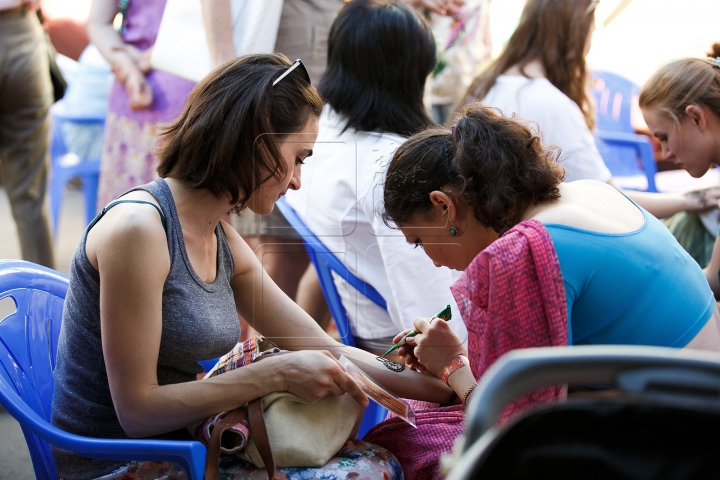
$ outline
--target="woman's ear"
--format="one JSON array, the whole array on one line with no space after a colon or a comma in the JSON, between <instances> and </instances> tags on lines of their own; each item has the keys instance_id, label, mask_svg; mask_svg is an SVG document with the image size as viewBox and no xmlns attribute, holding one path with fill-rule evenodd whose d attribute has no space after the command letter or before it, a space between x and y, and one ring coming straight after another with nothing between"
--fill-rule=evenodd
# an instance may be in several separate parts
<instances>
[{"instance_id":1,"label":"woman's ear","mask_svg":"<svg viewBox=\"0 0 720 480\"><path fill-rule=\"evenodd\" d=\"M452 224L456 222L456 206L453 198L445 192L438 190L429 193L429 198L436 214L440 216L447 216Z\"/></svg>"},{"instance_id":2,"label":"woman's ear","mask_svg":"<svg viewBox=\"0 0 720 480\"><path fill-rule=\"evenodd\" d=\"M692 122L693 124L698 126L701 130L705 130L707 124L707 120L703 108L695 104L691 104L686 107L685 112L688 120Z\"/></svg>"}]
</instances>

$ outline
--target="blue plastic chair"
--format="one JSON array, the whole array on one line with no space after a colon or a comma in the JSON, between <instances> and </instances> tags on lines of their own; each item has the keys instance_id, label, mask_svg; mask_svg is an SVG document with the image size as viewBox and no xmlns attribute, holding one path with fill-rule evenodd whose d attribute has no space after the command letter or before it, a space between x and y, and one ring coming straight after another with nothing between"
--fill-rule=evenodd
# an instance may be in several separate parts
<instances>
[{"instance_id":1,"label":"blue plastic chair","mask_svg":"<svg viewBox=\"0 0 720 480\"><path fill-rule=\"evenodd\" d=\"M50 425L50 417L54 380L53 376L64 301L68 286L67 278L53 270L24 261L0 260L0 301L9 297L15 302L16 312L0 320L0 403L20 424L26 440L37 479L57 479L55 464L50 449L50 443L87 457L113 460L166 461L175 462L185 469L189 479L200 480L204 478L206 448L200 442L188 441L138 440L134 439L122 440L91 438L68 433Z\"/></svg>"},{"instance_id":2,"label":"blue plastic chair","mask_svg":"<svg viewBox=\"0 0 720 480\"><path fill-rule=\"evenodd\" d=\"M651 140L646 135L636 134L631 122L632 99L639 94L639 87L626 78L604 71L594 71L593 92L597 106L596 130L595 134L597 145L605 163L620 186L623 186L623 177L631 177L644 176L647 181L646 191L657 192L656 180L657 166Z\"/></svg>"},{"instance_id":3,"label":"blue plastic chair","mask_svg":"<svg viewBox=\"0 0 720 480\"><path fill-rule=\"evenodd\" d=\"M288 205L285 199L281 198L276 204L277 207L291 225L303 239L308 255L317 272L322 290L343 343L350 346L356 346L347 313L333 279L333 271L359 292L383 309L387 311L387 303L380 293L370 285L356 277L319 239L300 218L292 207ZM366 410L357 437L362 438L368 430L378 423L384 420L387 414L387 409L372 401Z\"/></svg>"},{"instance_id":4,"label":"blue plastic chair","mask_svg":"<svg viewBox=\"0 0 720 480\"><path fill-rule=\"evenodd\" d=\"M63 135L63 125L68 122L87 125L104 125L105 116L73 116L67 114L62 99L51 107L50 112L52 123L51 162L49 189L53 233L56 234L63 194L67 183L74 178L80 178L82 182L83 193L85 198L85 210L86 224L90 224L96 213L97 195L100 166L100 158L81 158L77 155L68 151Z\"/></svg>"}]
</instances>

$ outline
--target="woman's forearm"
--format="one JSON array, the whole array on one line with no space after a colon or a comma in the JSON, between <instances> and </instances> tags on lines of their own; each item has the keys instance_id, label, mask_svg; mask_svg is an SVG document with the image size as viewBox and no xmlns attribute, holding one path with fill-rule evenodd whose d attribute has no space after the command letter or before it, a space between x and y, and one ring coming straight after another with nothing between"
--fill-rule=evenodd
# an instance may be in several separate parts
<instances>
[{"instance_id":1,"label":"woman's forearm","mask_svg":"<svg viewBox=\"0 0 720 480\"><path fill-rule=\"evenodd\" d=\"M117 59L118 52L121 52L125 44L118 32L114 29L113 24L114 19L118 12L117 3L111 0L93 0L87 22L86 28L90 42L95 45L106 60L113 65Z\"/></svg>"},{"instance_id":2,"label":"woman's forearm","mask_svg":"<svg viewBox=\"0 0 720 480\"><path fill-rule=\"evenodd\" d=\"M213 69L236 56L235 54L232 35L232 22L231 9L229 0L202 0L202 10L206 36Z\"/></svg>"},{"instance_id":3,"label":"woman's forearm","mask_svg":"<svg viewBox=\"0 0 720 480\"><path fill-rule=\"evenodd\" d=\"M657 193L653 193L630 190L622 190L624 194L657 218L667 218L679 212L684 211L689 209L689 204L684 194Z\"/></svg>"},{"instance_id":4,"label":"woman's forearm","mask_svg":"<svg viewBox=\"0 0 720 480\"><path fill-rule=\"evenodd\" d=\"M359 349L345 346L333 348L332 353L337 356L341 353L382 386L401 398L408 398L441 404L446 402L452 391L443 381L436 377L405 368L404 365L390 364L391 369L384 362L378 361L377 356ZM397 371L398 367L402 367L402 371Z\"/></svg>"},{"instance_id":5,"label":"woman's forearm","mask_svg":"<svg viewBox=\"0 0 720 480\"><path fill-rule=\"evenodd\" d=\"M388 368L374 355L364 351L342 345L331 337L306 313L282 292L258 265L254 280L250 276L234 279L241 284L236 288L236 305L253 305L254 309L240 312L242 317L249 320L254 328L281 348L291 350L328 350L337 358L344 355L384 387L399 396L438 403L445 402L452 390L437 378L406 369L400 372L396 372Z\"/></svg>"},{"instance_id":6,"label":"woman's forearm","mask_svg":"<svg viewBox=\"0 0 720 480\"><path fill-rule=\"evenodd\" d=\"M219 412L229 411L239 407L250 401L277 390L281 389L276 377L259 363L231 371L206 380L152 387L141 395L126 397L124 402L115 397L115 408L121 425L128 436L135 438L147 437L181 429L205 420L209 416Z\"/></svg>"}]
</instances>

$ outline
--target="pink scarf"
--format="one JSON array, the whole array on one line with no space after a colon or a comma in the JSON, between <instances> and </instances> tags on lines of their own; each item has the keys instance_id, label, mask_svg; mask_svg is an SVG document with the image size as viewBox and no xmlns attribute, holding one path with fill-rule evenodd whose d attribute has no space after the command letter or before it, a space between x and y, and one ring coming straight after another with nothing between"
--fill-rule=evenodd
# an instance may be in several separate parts
<instances>
[{"instance_id":1,"label":"pink scarf","mask_svg":"<svg viewBox=\"0 0 720 480\"><path fill-rule=\"evenodd\" d=\"M468 353L472 371L477 379L503 354L518 348L568 345L567 309L564 285L556 252L550 235L541 223L532 219L521 222L484 250L475 258L451 289L468 329ZM417 409L416 414L422 420L415 429L399 419L393 418L377 425L365 435L364 440L385 447L399 459L408 480L441 478L437 468L439 457L452 448L454 439L463 431L464 412L458 407ZM503 420L534 403L559 399L563 392L561 386L538 391L518 399L504 411Z\"/></svg>"}]
</instances>

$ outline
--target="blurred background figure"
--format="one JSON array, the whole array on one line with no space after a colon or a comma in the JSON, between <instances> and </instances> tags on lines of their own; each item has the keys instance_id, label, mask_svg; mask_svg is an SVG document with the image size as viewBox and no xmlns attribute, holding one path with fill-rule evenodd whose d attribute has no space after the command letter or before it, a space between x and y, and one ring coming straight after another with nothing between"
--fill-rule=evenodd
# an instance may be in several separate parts
<instances>
[{"instance_id":1,"label":"blurred background figure","mask_svg":"<svg viewBox=\"0 0 720 480\"><path fill-rule=\"evenodd\" d=\"M103 115L107 112L110 91L113 81L113 77L110 66L94 45L90 44L84 48L74 69L65 75L68 81L68 87L62 99L67 116L82 117L95 117ZM62 132L64 140L69 152L76 154L80 158L100 158L103 150L104 129L102 125L67 122L62 125Z\"/></svg>"},{"instance_id":2,"label":"blurred background figure","mask_svg":"<svg viewBox=\"0 0 720 480\"><path fill-rule=\"evenodd\" d=\"M498 108L506 115L516 115L528 121L537 123L543 142L561 147L562 151L560 161L566 172L565 181L588 179L606 182L616 187L610 172L597 149L592 131L595 121L592 105L587 87L587 72L585 58L589 53L595 25L596 0L529 0L525 5L519 24L499 57L473 82L458 110L476 101ZM625 190L626 195L658 218L665 218L681 211L702 211L716 206L720 195L720 186L700 192L676 195Z\"/></svg>"},{"instance_id":3,"label":"blurred background figure","mask_svg":"<svg viewBox=\"0 0 720 480\"><path fill-rule=\"evenodd\" d=\"M490 29L489 0L467 0L463 6L458 9L458 13L452 16L429 13L429 17L436 40L438 53L438 60L431 78L431 98L433 118L436 123L443 124L470 85L473 79L478 76L489 59L492 48L492 39Z\"/></svg>"},{"instance_id":4,"label":"blurred background figure","mask_svg":"<svg viewBox=\"0 0 720 480\"><path fill-rule=\"evenodd\" d=\"M464 339L466 331L449 288L458 276L447 268L437 269L420 249L414 249L400 233L388 228L376 214L386 167L393 153L405 140L407 136L433 124L422 101L426 82L436 62L435 42L429 26L417 12L403 5L383 0L355 0L346 5L335 21L330 32L327 70L317 88L327 103L320 119L319 135L312 156L303 167L302 186L298 191L287 191L287 200L310 229L331 251L335 252L353 274L376 289L387 302L387 312L356 292L341 279L335 280L358 347L380 354L386 351L396 333L411 327L415 317L431 315L447 304L452 304L453 316L452 328ZM309 313L317 308L305 303L309 297L301 288L296 302ZM315 271L310 265L308 275Z\"/></svg>"},{"instance_id":5,"label":"blurred background figure","mask_svg":"<svg viewBox=\"0 0 720 480\"><path fill-rule=\"evenodd\" d=\"M150 53L157 35L166 0L129 1L117 2L113 0L93 0L88 18L87 31L91 41L110 64L116 79L110 92L98 191L98 208L101 208L134 185L146 183L156 178L157 161L154 154L157 124L171 121L179 114L194 83L165 72L150 70ZM113 23L118 12L122 16L120 32L114 28Z\"/></svg>"},{"instance_id":6,"label":"blurred background figure","mask_svg":"<svg viewBox=\"0 0 720 480\"><path fill-rule=\"evenodd\" d=\"M236 229L254 248L258 258L270 276L286 295L296 301L301 277L308 267L309 259L299 236L277 209L268 215L260 216L246 209L239 217L234 217L233 224ZM326 68L327 60L328 38L330 27L338 12L343 6L343 0L284 0L275 47L275 51L284 54L291 60L302 59L314 84L317 85ZM307 312L315 318L326 324L329 320L327 308L318 285L318 291L311 294L317 301L317 310Z\"/></svg>"},{"instance_id":7,"label":"blurred background figure","mask_svg":"<svg viewBox=\"0 0 720 480\"><path fill-rule=\"evenodd\" d=\"M326 326L330 318L314 269L309 262L300 238L278 210L262 218L247 211L233 221L235 228L247 239L255 238L256 253L268 273L287 295L294 299L322 325ZM312 81L316 82L325 70L328 51L328 34L332 23L343 4L342 0L285 0L275 50L285 54L291 59L300 58L307 64ZM450 53L462 61L450 60L446 75L456 77L462 75L467 86L472 78L468 72L474 72L475 68L470 59L474 56L481 57L486 55L484 44L475 42L485 42L483 22L487 23L487 8L483 8L486 0L398 0L398 2L412 7L427 16L444 17L445 22L461 30L458 34ZM427 108L431 106L431 95L427 95ZM448 37L453 32L447 29ZM456 14L459 20L452 20ZM463 92L455 86L457 92Z\"/></svg>"},{"instance_id":8,"label":"blurred background figure","mask_svg":"<svg viewBox=\"0 0 720 480\"><path fill-rule=\"evenodd\" d=\"M710 168L720 166L720 58L713 56L705 59L695 58L686 58L673 61L662 66L650 77L641 90L639 102L645 120L651 132L660 143L663 158L674 163L696 178L705 175ZM715 244L705 274L717 300L720 297L720 237L714 236Z\"/></svg>"},{"instance_id":9,"label":"blurred background figure","mask_svg":"<svg viewBox=\"0 0 720 480\"><path fill-rule=\"evenodd\" d=\"M54 257L46 198L46 189L48 172L49 110L53 100L53 94L49 70L49 56L44 34L36 13L40 1L20 0L0 0L0 171L16 225L23 259L54 268Z\"/></svg>"}]
</instances>

